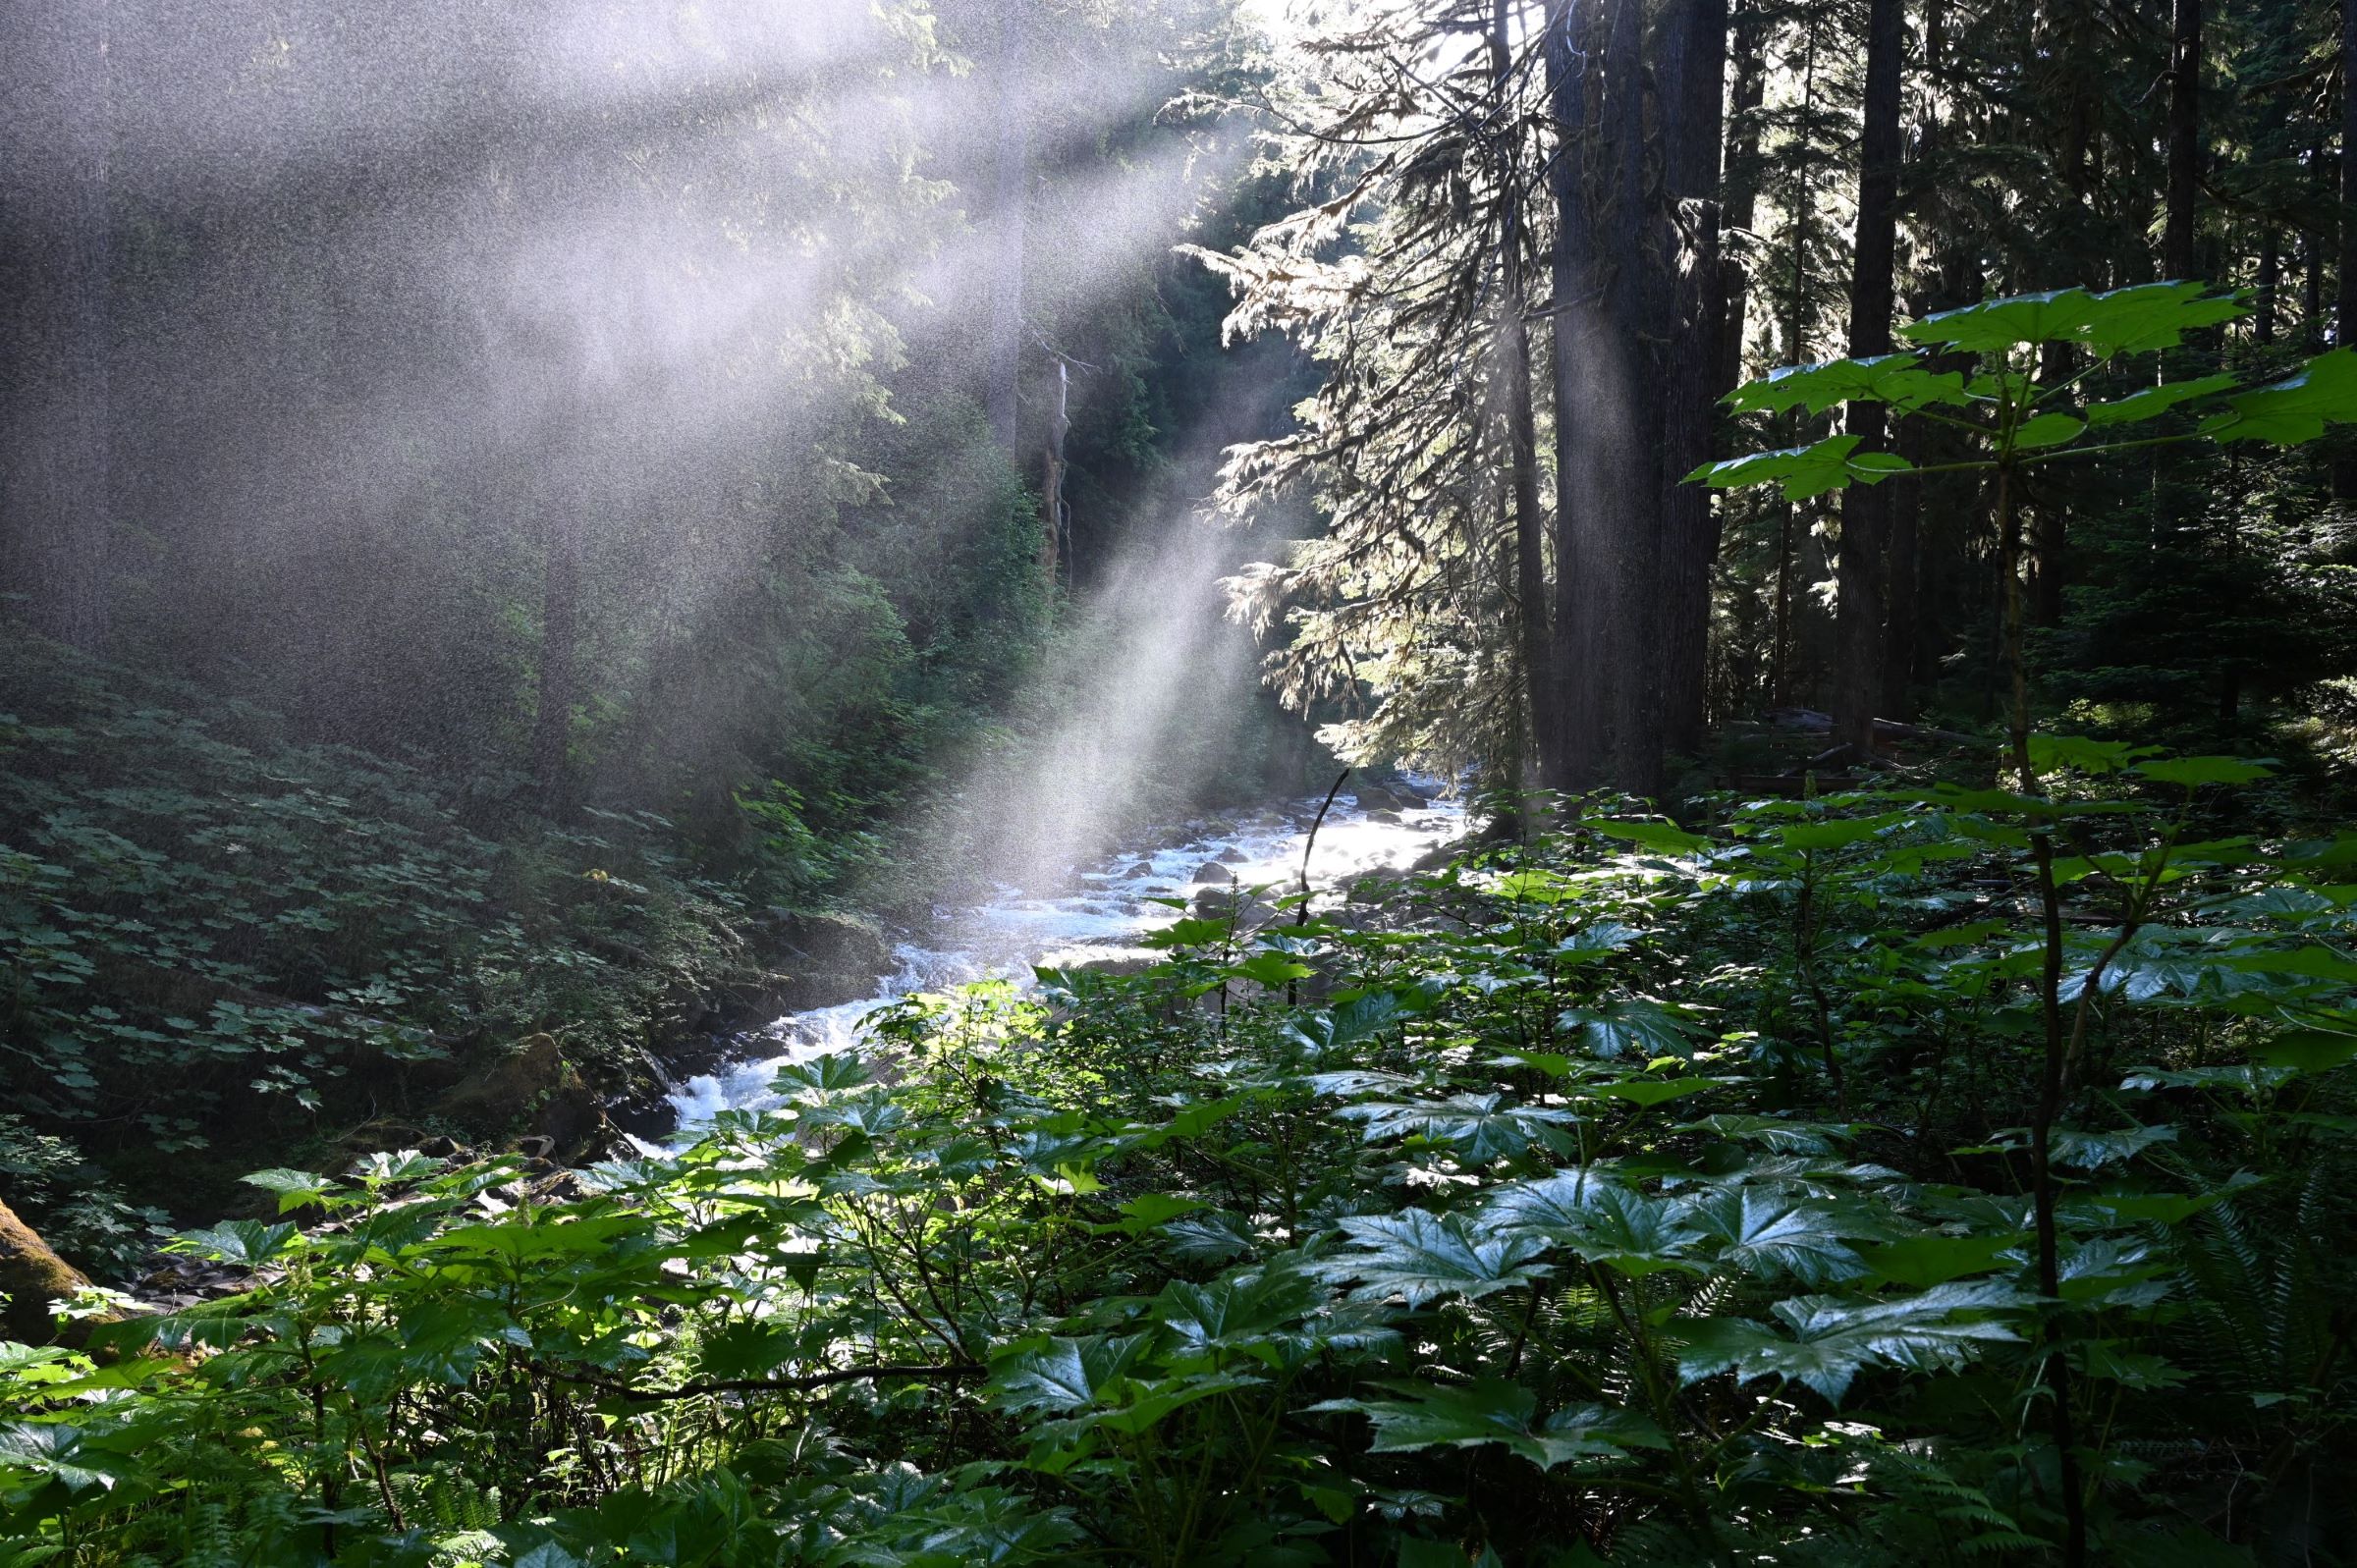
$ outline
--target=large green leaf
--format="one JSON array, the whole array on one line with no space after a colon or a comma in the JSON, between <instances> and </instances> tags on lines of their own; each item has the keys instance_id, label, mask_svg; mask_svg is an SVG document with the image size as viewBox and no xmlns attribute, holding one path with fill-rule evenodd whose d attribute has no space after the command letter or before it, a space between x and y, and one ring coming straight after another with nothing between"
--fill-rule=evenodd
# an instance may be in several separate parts
<instances>
[{"instance_id":1,"label":"large green leaf","mask_svg":"<svg viewBox=\"0 0 2357 1568\"><path fill-rule=\"evenodd\" d=\"M1709 847L1710 841L1706 837L1686 832L1670 823L1630 819L1589 821L1586 826L1603 835L1636 843L1643 847L1676 855L1685 855Z\"/></svg>"},{"instance_id":2,"label":"large green leaf","mask_svg":"<svg viewBox=\"0 0 2357 1568\"><path fill-rule=\"evenodd\" d=\"M1703 1266L1691 1255L1704 1234L1687 1223L1688 1206L1676 1199L1648 1197L1626 1186L1580 1171L1567 1171L1530 1182L1515 1183L1499 1190L1481 1212L1484 1228L1507 1235L1536 1237L1592 1262L1637 1277L1675 1269L1699 1272Z\"/></svg>"},{"instance_id":3,"label":"large green leaf","mask_svg":"<svg viewBox=\"0 0 2357 1568\"><path fill-rule=\"evenodd\" d=\"M1735 488L1770 482L1779 483L1786 500L1804 500L1857 482L1875 484L1913 466L1895 454L1856 453L1861 437L1840 433L1805 447L1768 450L1702 465L1685 476L1686 482L1698 482L1713 488Z\"/></svg>"},{"instance_id":4,"label":"large green leaf","mask_svg":"<svg viewBox=\"0 0 2357 1568\"><path fill-rule=\"evenodd\" d=\"M2097 294L2079 288L1996 298L1936 314L1901 328L1899 335L1916 344L1994 353L2028 345L2067 343L2085 346L2100 358L2177 346L2185 332L2216 325L2244 313L2245 307L2231 297L2208 296L2202 283L2168 281Z\"/></svg>"},{"instance_id":5,"label":"large green leaf","mask_svg":"<svg viewBox=\"0 0 2357 1568\"><path fill-rule=\"evenodd\" d=\"M2200 432L2220 441L2262 440L2276 445L2296 445L2317 439L2327 425L2357 420L2357 350L2338 348L2317 356L2290 377L2227 399L2225 409L2203 422Z\"/></svg>"},{"instance_id":6,"label":"large green leaf","mask_svg":"<svg viewBox=\"0 0 2357 1568\"><path fill-rule=\"evenodd\" d=\"M298 1228L291 1221L267 1225L254 1220L230 1220L209 1228L185 1232L175 1241L173 1250L191 1252L207 1259L248 1269L257 1268L273 1259L291 1243Z\"/></svg>"},{"instance_id":7,"label":"large green leaf","mask_svg":"<svg viewBox=\"0 0 2357 1568\"><path fill-rule=\"evenodd\" d=\"M1167 1332L1166 1354L1176 1366L1213 1361L1225 1353L1241 1353L1276 1366L1286 1364L1310 1337L1299 1325L1324 1303L1324 1292L1314 1277L1294 1269L1268 1269L1229 1274L1203 1285L1174 1280L1155 1301L1152 1313Z\"/></svg>"},{"instance_id":8,"label":"large green leaf","mask_svg":"<svg viewBox=\"0 0 2357 1568\"><path fill-rule=\"evenodd\" d=\"M995 1362L984 1391L1000 1408L1017 1412L1034 1410L1068 1412L1083 1410L1111 1400L1118 1384L1138 1364L1150 1343L1150 1335L1135 1334L1119 1336L1050 1337L1043 1343L1024 1343Z\"/></svg>"},{"instance_id":9,"label":"large green leaf","mask_svg":"<svg viewBox=\"0 0 2357 1568\"><path fill-rule=\"evenodd\" d=\"M1629 1054L1648 1061L1667 1056L1689 1056L1693 1050L1682 1014L1671 1005L1645 997L1618 998L1592 1007L1567 1009L1558 1016L1558 1028L1577 1032L1584 1046L1596 1055L1610 1059Z\"/></svg>"},{"instance_id":10,"label":"large green leaf","mask_svg":"<svg viewBox=\"0 0 2357 1568\"><path fill-rule=\"evenodd\" d=\"M1325 1277L1340 1282L1355 1281L1352 1298L1378 1301L1398 1294L1411 1310L1447 1294L1477 1298L1509 1287L1528 1284L1550 1271L1546 1265L1534 1263L1548 1246L1543 1238L1526 1233L1487 1232L1460 1215L1442 1217L1412 1208L1392 1216L1354 1217L1342 1221L1354 1250L1312 1266Z\"/></svg>"},{"instance_id":11,"label":"large green leaf","mask_svg":"<svg viewBox=\"0 0 2357 1568\"><path fill-rule=\"evenodd\" d=\"M1337 1399L1309 1407L1312 1411L1364 1413L1375 1426L1374 1452L1413 1452L1435 1447L1459 1447L1496 1443L1545 1469L1575 1460L1617 1456L1632 1448L1667 1449L1668 1441L1654 1423L1638 1412L1591 1404L1567 1407L1537 1420L1537 1396L1528 1386L1495 1378L1483 1378L1468 1385L1386 1385L1402 1397L1386 1400Z\"/></svg>"},{"instance_id":12,"label":"large green leaf","mask_svg":"<svg viewBox=\"0 0 2357 1568\"><path fill-rule=\"evenodd\" d=\"M1988 1272L2008 1267L2004 1254L2024 1238L2021 1232L2001 1232L1995 1234L1931 1234L1902 1238L1865 1249L1862 1260L1877 1275L1897 1284L1923 1289L1972 1274Z\"/></svg>"},{"instance_id":13,"label":"large green leaf","mask_svg":"<svg viewBox=\"0 0 2357 1568\"><path fill-rule=\"evenodd\" d=\"M1681 1377L1689 1382L1731 1370L1741 1381L1766 1377L1800 1382L1837 1405L1859 1372L1884 1365L1918 1371L1949 1370L1962 1365L1981 1344L2020 1337L1990 1313L2020 1305L2023 1298L2010 1287L1993 1282L1953 1282L1891 1302L1810 1295L1779 1302L1773 1310L1789 1333L1749 1320L1709 1318L1686 1328L1687 1347L1679 1359Z\"/></svg>"},{"instance_id":14,"label":"large green leaf","mask_svg":"<svg viewBox=\"0 0 2357 1568\"><path fill-rule=\"evenodd\" d=\"M1770 1276L1787 1275L1810 1285L1865 1275L1867 1267L1841 1237L1839 1221L1829 1205L1747 1186L1716 1192L1686 1204L1681 1223L1720 1245L1716 1262L1750 1273Z\"/></svg>"},{"instance_id":15,"label":"large green leaf","mask_svg":"<svg viewBox=\"0 0 2357 1568\"><path fill-rule=\"evenodd\" d=\"M2084 411L2088 425L2098 428L2146 420L2182 405L2211 398L2233 389L2240 383L2234 375L2223 373L2149 387L2119 400L2090 404Z\"/></svg>"},{"instance_id":16,"label":"large green leaf","mask_svg":"<svg viewBox=\"0 0 2357 1568\"><path fill-rule=\"evenodd\" d=\"M1570 1111L1512 1103L1500 1093L1479 1094L1465 1093L1440 1101L1373 1102L1343 1107L1335 1114L1365 1123L1364 1137L1370 1142L1412 1136L1448 1145L1466 1162L1480 1164L1520 1155L1535 1141L1547 1140L1553 1129L1578 1120Z\"/></svg>"}]
</instances>

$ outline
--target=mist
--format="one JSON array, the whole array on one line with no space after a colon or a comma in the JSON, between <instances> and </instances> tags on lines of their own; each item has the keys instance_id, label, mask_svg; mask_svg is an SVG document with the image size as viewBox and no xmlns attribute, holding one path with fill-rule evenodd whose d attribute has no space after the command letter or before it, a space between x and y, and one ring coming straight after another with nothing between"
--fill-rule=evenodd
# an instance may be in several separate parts
<instances>
[{"instance_id":1,"label":"mist","mask_svg":"<svg viewBox=\"0 0 2357 1568\"><path fill-rule=\"evenodd\" d=\"M1245 549L1205 516L1220 448L1285 419L1286 354L1220 355L1203 329L1219 305L1173 246L1247 223L1249 137L1233 119L1165 106L1254 47L1252 30L1212 0L1129 15L1074 5L728 0L708 5L300 5L250 13L160 0L19 8L10 26L6 254L18 352L5 402L6 557L16 609L75 644L267 706L307 736L364 747L441 773L510 778L489 796L681 812L701 840L742 840L740 796L839 800L804 812L822 832L904 814L925 797L1016 799L1007 775L1054 758L1054 784L1031 789L1019 860L1038 871L1098 841L1153 778L1152 810L1222 790L1233 756L1272 723L1250 639L1222 625L1212 584ZM1234 359L1184 368L1207 389L1182 408L1141 403L1140 368L1158 356ZM853 779L825 754L884 758ZM1190 319L1168 308L1173 286L1197 291Z\"/></svg>"}]
</instances>

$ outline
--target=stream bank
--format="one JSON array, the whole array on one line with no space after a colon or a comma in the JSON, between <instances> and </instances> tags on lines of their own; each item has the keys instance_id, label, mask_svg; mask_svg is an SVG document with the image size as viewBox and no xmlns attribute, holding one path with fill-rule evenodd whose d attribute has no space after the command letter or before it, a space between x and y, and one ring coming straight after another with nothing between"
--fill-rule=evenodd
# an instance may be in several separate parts
<instances>
[{"instance_id":1,"label":"stream bank","mask_svg":"<svg viewBox=\"0 0 2357 1568\"><path fill-rule=\"evenodd\" d=\"M669 1059L664 1099L617 1108L615 1122L635 1138L661 1142L726 1111L774 1105L770 1085L780 1066L858 1046L868 1015L913 992L935 991L987 978L1010 978L1028 985L1033 970L1116 964L1148 956L1137 939L1176 917L1173 899L1196 907L1256 889L1290 892L1302 876L1305 850L1312 888L1331 892L1376 872L1403 871L1463 834L1462 804L1441 796L1437 781L1371 783L1339 792L1320 823L1321 797L1301 797L1235 818L1200 818L1172 828L1146 832L1048 888L1001 887L980 902L940 906L890 934L889 964L849 995L785 1012L760 1028L714 1042L712 1051Z\"/></svg>"}]
</instances>

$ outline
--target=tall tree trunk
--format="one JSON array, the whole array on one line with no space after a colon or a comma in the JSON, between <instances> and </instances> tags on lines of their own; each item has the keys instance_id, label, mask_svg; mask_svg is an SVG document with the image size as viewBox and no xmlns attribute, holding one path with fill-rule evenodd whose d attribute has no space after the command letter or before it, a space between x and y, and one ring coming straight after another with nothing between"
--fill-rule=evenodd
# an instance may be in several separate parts
<instances>
[{"instance_id":1,"label":"tall tree trunk","mask_svg":"<svg viewBox=\"0 0 2357 1568\"><path fill-rule=\"evenodd\" d=\"M1614 261L1604 279L1607 384L1625 410L1610 447L1601 451L1599 476L1619 502L1606 513L1612 537L1610 574L1612 613L1606 658L1596 669L1608 687L1604 704L1610 729L1608 784L1642 796L1659 794L1662 741L1654 667L1653 623L1659 608L1661 406L1651 392L1658 369L1646 342L1666 335L1648 304L1667 296L1657 289L1658 246L1650 244L1645 180L1645 112L1644 11L1642 0L1607 0L1609 32L1604 55L1610 182L1598 222L1603 253Z\"/></svg>"},{"instance_id":2,"label":"tall tree trunk","mask_svg":"<svg viewBox=\"0 0 2357 1568\"><path fill-rule=\"evenodd\" d=\"M2203 0L2172 0L2167 113L2166 205L2163 247L2163 272L2171 279L2190 279L2198 275L2195 241L2200 176L2200 75L2203 53Z\"/></svg>"},{"instance_id":3,"label":"tall tree trunk","mask_svg":"<svg viewBox=\"0 0 2357 1568\"><path fill-rule=\"evenodd\" d=\"M1518 635L1522 654L1525 700L1532 735L1541 739L1542 782L1547 784L1545 737L1561 732L1553 712L1559 696L1555 680L1549 597L1544 561L1546 520L1541 507L1525 273L1523 214L1509 147L1500 183L1501 220L1497 263L1500 292L1496 334L1497 380L1505 399L1515 562ZM1493 91L1501 100L1511 90L1510 0L1495 0L1488 43Z\"/></svg>"},{"instance_id":4,"label":"tall tree trunk","mask_svg":"<svg viewBox=\"0 0 2357 1568\"><path fill-rule=\"evenodd\" d=\"M994 64L999 113L991 245L990 309L987 349L985 406L996 441L1011 460L1021 462L1018 433L1027 199L1029 184L1027 135L1029 121L1022 31L1017 5L1000 8Z\"/></svg>"},{"instance_id":5,"label":"tall tree trunk","mask_svg":"<svg viewBox=\"0 0 2357 1568\"><path fill-rule=\"evenodd\" d=\"M2301 249L2303 273L2302 325L2302 351L2312 353L2322 350L2324 317L2323 243L2320 236L2313 229L2302 231Z\"/></svg>"},{"instance_id":6,"label":"tall tree trunk","mask_svg":"<svg viewBox=\"0 0 2357 1568\"><path fill-rule=\"evenodd\" d=\"M2357 343L2357 224L2348 216L2357 202L2357 0L2342 0L2342 120L2341 129L2338 308L2336 343L2344 347ZM2334 500L2357 500L2357 452L2350 451L2344 434L2342 453L2332 465L2331 486Z\"/></svg>"},{"instance_id":7,"label":"tall tree trunk","mask_svg":"<svg viewBox=\"0 0 2357 1568\"><path fill-rule=\"evenodd\" d=\"M1067 472L1066 441L1070 425L1069 410L1069 364L1059 355L1057 360L1055 400L1046 425L1043 458L1041 565L1046 581L1052 590L1061 574L1069 577L1070 511L1063 491Z\"/></svg>"},{"instance_id":8,"label":"tall tree trunk","mask_svg":"<svg viewBox=\"0 0 2357 1568\"><path fill-rule=\"evenodd\" d=\"M580 528L576 497L562 493L551 500L543 519L542 629L531 750L532 775L544 809L560 813L570 804L571 781L569 758L572 718L578 694L577 659Z\"/></svg>"},{"instance_id":9,"label":"tall tree trunk","mask_svg":"<svg viewBox=\"0 0 2357 1568\"><path fill-rule=\"evenodd\" d=\"M2281 269L2279 229L2271 222L2263 224L2254 301L2253 334L2254 342L2262 347L2275 343ZM2349 8L2357 15L2357 4Z\"/></svg>"},{"instance_id":10,"label":"tall tree trunk","mask_svg":"<svg viewBox=\"0 0 2357 1568\"><path fill-rule=\"evenodd\" d=\"M1550 787L1568 790L1589 787L1600 770L1604 723L1590 662L1601 651L1604 615L1602 526L1593 467L1597 431L1621 415L1615 406L1590 394L1596 378L1591 352L1600 337L1600 303L1592 293L1598 248L1589 221L1586 169L1591 144L1585 64L1591 57L1597 0L1545 0L1545 63L1557 146L1549 171L1550 193L1558 221L1551 265L1557 502L1555 512L1556 574L1549 662L1555 692L1539 735L1542 777Z\"/></svg>"},{"instance_id":11,"label":"tall tree trunk","mask_svg":"<svg viewBox=\"0 0 2357 1568\"><path fill-rule=\"evenodd\" d=\"M1889 498L1888 607L1882 662L1882 689L1878 710L1881 716L1903 722L1912 717L1912 690L1918 634L1919 544L1923 492L1921 481L1896 481ZM1919 468L1925 462L1922 422L1908 420L1899 427L1895 445L1900 456Z\"/></svg>"},{"instance_id":12,"label":"tall tree trunk","mask_svg":"<svg viewBox=\"0 0 2357 1568\"><path fill-rule=\"evenodd\" d=\"M109 6L102 0L27 0L0 26L0 84L8 92L19 137L0 176L0 201L12 210L7 311L6 342L0 344L0 569L29 590L31 617L41 631L84 650L100 649L109 633L112 487L110 457L112 74L109 59Z\"/></svg>"},{"instance_id":13,"label":"tall tree trunk","mask_svg":"<svg viewBox=\"0 0 2357 1568\"><path fill-rule=\"evenodd\" d=\"M1663 388L1662 473L1664 484L1658 622L1658 710L1663 744L1672 753L1694 757L1701 748L1711 606L1711 574L1720 545L1720 525L1709 489L1684 482L1684 475L1712 457L1716 403L1732 385L1724 380L1725 279L1720 263L1720 184L1727 0L1674 0L1657 29L1656 82L1661 104L1665 194L1672 205L1670 243L1675 250Z\"/></svg>"},{"instance_id":14,"label":"tall tree trunk","mask_svg":"<svg viewBox=\"0 0 2357 1568\"><path fill-rule=\"evenodd\" d=\"M1755 113L1764 103L1766 82L1765 48L1769 24L1758 0L1743 0L1731 23L1733 81L1725 158L1723 233L1748 233L1755 222L1761 132ZM1750 276L1740 260L1724 249L1721 260L1724 295L1719 383L1729 390L1741 381Z\"/></svg>"},{"instance_id":15,"label":"tall tree trunk","mask_svg":"<svg viewBox=\"0 0 2357 1568\"><path fill-rule=\"evenodd\" d=\"M1860 171L1851 279L1848 351L1853 357L1887 353L1891 349L1900 138L1899 128L1904 13L1902 0L1869 0ZM1837 558L1837 664L1833 738L1861 759L1872 754L1874 713L1886 689L1885 625L1889 611L1888 562L1891 502L1886 486L1853 484L1841 493L1842 525ZM1868 451L1881 444L1887 429L1883 405L1859 401L1848 406L1847 430Z\"/></svg>"},{"instance_id":16,"label":"tall tree trunk","mask_svg":"<svg viewBox=\"0 0 2357 1568\"><path fill-rule=\"evenodd\" d=\"M1796 504L1780 496L1777 500L1778 535L1774 635L1772 640L1768 685L1771 705L1782 706L1792 701L1793 660L1797 644L1792 625L1795 606L1792 583L1798 518ZM1811 187L1805 162L1797 171L1790 221L1791 238L1783 348L1786 363L1801 363L1805 352L1807 318L1806 243L1811 217ZM1805 41L1799 110L1804 122L1813 109L1818 43L1819 19L1813 14L1804 20ZM1798 406L1789 411L1787 445L1803 445L1809 421Z\"/></svg>"}]
</instances>

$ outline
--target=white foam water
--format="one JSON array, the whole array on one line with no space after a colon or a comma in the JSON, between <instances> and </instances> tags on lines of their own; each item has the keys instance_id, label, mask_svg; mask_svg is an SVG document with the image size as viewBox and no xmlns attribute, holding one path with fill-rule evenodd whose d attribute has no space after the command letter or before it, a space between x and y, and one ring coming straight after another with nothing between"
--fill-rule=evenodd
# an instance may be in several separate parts
<instances>
[{"instance_id":1,"label":"white foam water","mask_svg":"<svg viewBox=\"0 0 2357 1568\"><path fill-rule=\"evenodd\" d=\"M1463 833L1464 814L1458 802L1432 797L1409 809L1367 808L1352 794L1340 794L1309 842L1319 799L1302 801L1237 822L1200 826L1182 841L1117 853L1075 875L1069 892L1043 897L1006 887L988 903L937 911L894 950L899 966L867 998L785 1016L752 1035L753 1054L715 1073L692 1077L671 1097L683 1137L723 1110L761 1108L778 1104L771 1085L780 1066L861 1046L865 1022L875 1011L913 993L936 992L989 977L1033 984L1032 970L1120 955L1145 934L1174 920L1178 912L1152 899L1189 896L1202 889L1195 879L1207 863L1220 862L1243 889L1266 885L1280 894L1297 888L1307 847L1312 888L1330 889L1374 871L1402 868Z\"/></svg>"}]
</instances>

